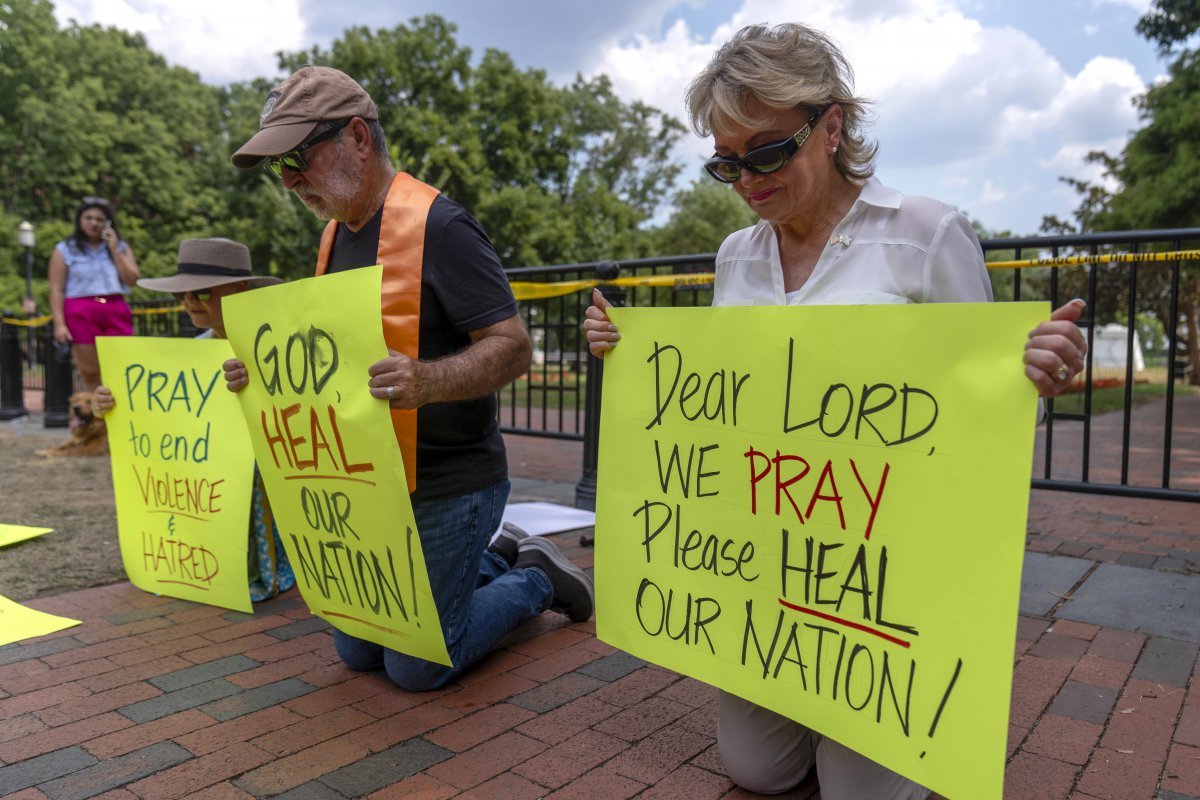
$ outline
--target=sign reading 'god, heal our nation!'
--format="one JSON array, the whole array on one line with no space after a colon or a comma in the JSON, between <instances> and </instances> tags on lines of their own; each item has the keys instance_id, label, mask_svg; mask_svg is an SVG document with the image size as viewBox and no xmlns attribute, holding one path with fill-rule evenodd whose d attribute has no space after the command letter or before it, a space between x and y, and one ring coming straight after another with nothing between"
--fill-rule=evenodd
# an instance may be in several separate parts
<instances>
[{"instance_id":1,"label":"sign reading 'god, heal our nation!'","mask_svg":"<svg viewBox=\"0 0 1200 800\"><path fill-rule=\"evenodd\" d=\"M247 369L250 384L238 393L258 465L297 584L309 609L345 633L424 659L450 665L407 488L402 457L393 430L388 404L369 395L368 366L387 356L380 306L382 269L376 266L274 286L226 298L223 308L230 344Z\"/></svg>"},{"instance_id":2,"label":"sign reading 'god, heal our nation!'","mask_svg":"<svg viewBox=\"0 0 1200 800\"><path fill-rule=\"evenodd\" d=\"M1048 315L1046 304L1006 303L691 309L612 309L623 341L605 360L595 562L598 636L613 645L787 716L948 797L1000 800L1037 398L1020 361L1027 332Z\"/></svg>"}]
</instances>

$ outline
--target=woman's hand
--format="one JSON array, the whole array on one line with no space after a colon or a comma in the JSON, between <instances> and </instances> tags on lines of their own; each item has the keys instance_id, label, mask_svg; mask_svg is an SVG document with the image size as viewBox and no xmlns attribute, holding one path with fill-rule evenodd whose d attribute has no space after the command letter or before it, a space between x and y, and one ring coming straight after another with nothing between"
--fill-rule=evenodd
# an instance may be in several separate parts
<instances>
[{"instance_id":1,"label":"woman's hand","mask_svg":"<svg viewBox=\"0 0 1200 800\"><path fill-rule=\"evenodd\" d=\"M1038 325L1029 335L1024 354L1025 372L1042 397L1054 397L1061 393L1070 385L1073 378L1084 370L1087 345L1083 333L1075 323L1086 309L1086 303L1080 299L1075 299L1053 311L1049 320Z\"/></svg>"},{"instance_id":2,"label":"woman's hand","mask_svg":"<svg viewBox=\"0 0 1200 800\"><path fill-rule=\"evenodd\" d=\"M97 417L103 417L115 407L115 401L111 392L107 387L100 385L94 390L91 400L91 407L93 415Z\"/></svg>"},{"instance_id":3,"label":"woman's hand","mask_svg":"<svg viewBox=\"0 0 1200 800\"><path fill-rule=\"evenodd\" d=\"M70 344L73 340L68 328L65 323L55 321L53 337L56 342L60 344Z\"/></svg>"},{"instance_id":4,"label":"woman's hand","mask_svg":"<svg viewBox=\"0 0 1200 800\"><path fill-rule=\"evenodd\" d=\"M101 240L107 245L111 252L115 252L119 243L119 239L115 230L111 225L106 225L101 231L100 236Z\"/></svg>"},{"instance_id":5,"label":"woman's hand","mask_svg":"<svg viewBox=\"0 0 1200 800\"><path fill-rule=\"evenodd\" d=\"M243 362L237 359L229 359L224 362L222 366L228 390L233 392L237 392L243 389L248 383L248 373Z\"/></svg>"},{"instance_id":6,"label":"woman's hand","mask_svg":"<svg viewBox=\"0 0 1200 800\"><path fill-rule=\"evenodd\" d=\"M586 309L583 326L588 342L590 353L599 358L603 358L608 351L615 347L621 336L616 327L608 318L607 310L611 305L598 288L593 290L593 304Z\"/></svg>"}]
</instances>

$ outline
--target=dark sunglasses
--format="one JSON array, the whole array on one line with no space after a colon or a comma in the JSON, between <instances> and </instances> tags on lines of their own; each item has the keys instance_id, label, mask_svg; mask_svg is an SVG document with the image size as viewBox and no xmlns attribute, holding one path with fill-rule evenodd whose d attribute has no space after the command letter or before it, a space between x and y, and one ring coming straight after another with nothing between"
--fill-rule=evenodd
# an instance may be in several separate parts
<instances>
[{"instance_id":1,"label":"dark sunglasses","mask_svg":"<svg viewBox=\"0 0 1200 800\"><path fill-rule=\"evenodd\" d=\"M714 179L727 184L737 182L743 169L756 174L770 174L784 167L812 133L813 125L822 115L826 109L822 108L794 135L782 140L752 149L739 158L734 158L715 155L705 163L704 168Z\"/></svg>"},{"instance_id":2,"label":"dark sunglasses","mask_svg":"<svg viewBox=\"0 0 1200 800\"><path fill-rule=\"evenodd\" d=\"M316 135L292 150L279 156L267 159L264 163L264 168L276 176L281 176L284 167L297 172L302 172L307 168L308 164L302 153L318 144L335 136L351 122L352 118L342 121L322 132Z\"/></svg>"},{"instance_id":3,"label":"dark sunglasses","mask_svg":"<svg viewBox=\"0 0 1200 800\"><path fill-rule=\"evenodd\" d=\"M182 302L189 293L197 300L201 302L207 302L212 296L215 289L211 288L200 289L183 292L174 292L172 293L176 300Z\"/></svg>"}]
</instances>

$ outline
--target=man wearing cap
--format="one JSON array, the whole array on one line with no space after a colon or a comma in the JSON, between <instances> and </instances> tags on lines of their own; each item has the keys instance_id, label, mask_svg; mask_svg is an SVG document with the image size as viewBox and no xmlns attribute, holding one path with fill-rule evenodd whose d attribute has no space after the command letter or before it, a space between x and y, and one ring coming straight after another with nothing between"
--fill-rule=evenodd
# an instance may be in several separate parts
<instances>
[{"instance_id":1,"label":"man wearing cap","mask_svg":"<svg viewBox=\"0 0 1200 800\"><path fill-rule=\"evenodd\" d=\"M397 441L403 456L417 525L453 668L416 658L334 631L335 646L341 659L353 669L385 669L394 683L413 691L439 689L489 652L503 636L526 620L552 607L581 622L591 617L594 603L591 579L558 552L551 542L507 528L490 548L487 543L499 525L509 490L505 447L496 423L496 391L528 370L532 348L498 258L484 230L461 206L391 165L375 102L356 81L336 69L307 65L279 84L268 94L260 119L260 130L231 157L244 170L263 164L326 225L317 258L316 275L378 264L383 266L381 306L384 334L390 355L368 368L370 395L390 404ZM244 364L234 359L225 365L230 390L239 390L249 381Z\"/></svg>"},{"instance_id":2,"label":"man wearing cap","mask_svg":"<svg viewBox=\"0 0 1200 800\"><path fill-rule=\"evenodd\" d=\"M253 275L249 250L245 245L225 238L184 239L179 245L176 274L168 277L139 279L137 285L150 290L171 293L182 303L194 326L204 330L197 338L226 338L221 304L223 297L258 287L281 283L280 278ZM249 531L249 593L253 603L267 599L294 586L295 579L274 522L261 478L255 469ZM100 385L93 394L91 403L94 415L104 416L115 406L112 390Z\"/></svg>"}]
</instances>

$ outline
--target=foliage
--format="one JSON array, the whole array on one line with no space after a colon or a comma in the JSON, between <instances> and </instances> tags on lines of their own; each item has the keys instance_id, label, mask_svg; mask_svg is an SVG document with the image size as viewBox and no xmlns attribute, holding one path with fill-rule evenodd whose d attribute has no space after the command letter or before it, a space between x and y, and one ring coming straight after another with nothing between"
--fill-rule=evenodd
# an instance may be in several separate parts
<instances>
[{"instance_id":1,"label":"foliage","mask_svg":"<svg viewBox=\"0 0 1200 800\"><path fill-rule=\"evenodd\" d=\"M1194 0L1157 0L1138 23L1138 32L1158 44L1161 54L1175 54L1168 79L1150 88L1137 102L1145 125L1132 136L1120 156L1092 152L1088 160L1103 165L1106 175L1120 184L1115 193L1088 182L1066 179L1082 198L1074 219L1079 230L1114 230L1200 227L1200 116L1195 111L1200 98L1200 51L1186 47L1200 29L1200 8ZM1180 334L1187 337L1193 381L1200 381L1200 268L1192 265L1180 269L1179 296ZM1139 269L1138 292L1158 320L1171 321L1170 302L1173 279L1170 268L1149 266ZM1123 284L1124 269L1100 268L1097 277L1116 307L1092 311L1103 322L1105 312L1118 314L1129 296ZM1074 226L1061 220L1047 217L1042 230L1066 232Z\"/></svg>"},{"instance_id":2,"label":"foliage","mask_svg":"<svg viewBox=\"0 0 1200 800\"><path fill-rule=\"evenodd\" d=\"M649 230L660 199L669 193L679 169L668 156L684 129L678 121L646 105L621 101L604 75L555 86L540 69L519 70L507 54L490 49L477 60L456 39L454 25L433 14L384 30L349 28L328 47L279 54L280 74L216 88L150 50L143 37L116 29L73 24L59 29L49 0L5 0L0 6L0 131L6 146L0 150L0 307L16 308L25 286L15 228L22 218L36 224L35 295L46 310L45 269L53 245L71 232L75 205L84 194L107 197L117 212L119 232L131 245L146 276L173 272L179 239L191 236L227 236L249 245L256 271L292 278L310 274L322 223L264 171L233 169L229 154L257 130L262 102L282 76L307 63L334 65L361 81L378 105L394 162L464 205L481 221L508 266L525 266L639 257L651 253Z\"/></svg>"},{"instance_id":3,"label":"foliage","mask_svg":"<svg viewBox=\"0 0 1200 800\"><path fill-rule=\"evenodd\" d=\"M1161 321L1154 314L1140 313L1135 316L1135 329L1138 340L1143 350L1148 353L1157 353L1166 350L1168 343L1168 339Z\"/></svg>"},{"instance_id":4,"label":"foliage","mask_svg":"<svg viewBox=\"0 0 1200 800\"><path fill-rule=\"evenodd\" d=\"M1125 387L1122 380L1115 385L1094 387L1091 396L1091 412L1093 416L1116 411L1122 411L1125 407ZM1164 383L1135 383L1132 390L1132 408L1161 400L1166 396L1167 388ZM1076 390L1061 395L1053 400L1053 410L1055 414L1080 414L1084 413L1085 395L1082 391ZM1176 385L1174 389L1175 396L1186 396L1198 391L1191 387Z\"/></svg>"},{"instance_id":5,"label":"foliage","mask_svg":"<svg viewBox=\"0 0 1200 800\"><path fill-rule=\"evenodd\" d=\"M438 188L472 212L488 231L505 264L527 266L631 257L646 254L644 229L678 172L667 156L684 129L678 121L646 105L620 101L605 75L558 88L538 69L519 70L507 54L490 48L473 67L469 50L455 42L455 25L430 14L389 30L348 29L327 51L317 48L281 56L281 67L289 72L307 63L331 65L359 79L380 108L380 120L397 166Z\"/></svg>"},{"instance_id":6,"label":"foliage","mask_svg":"<svg viewBox=\"0 0 1200 800\"><path fill-rule=\"evenodd\" d=\"M731 187L714 181L706 175L701 175L687 188L675 195L673 211L667 223L653 232L650 239L653 254L663 256L709 253L716 252L725 238L734 231L755 224L758 218Z\"/></svg>"}]
</instances>

